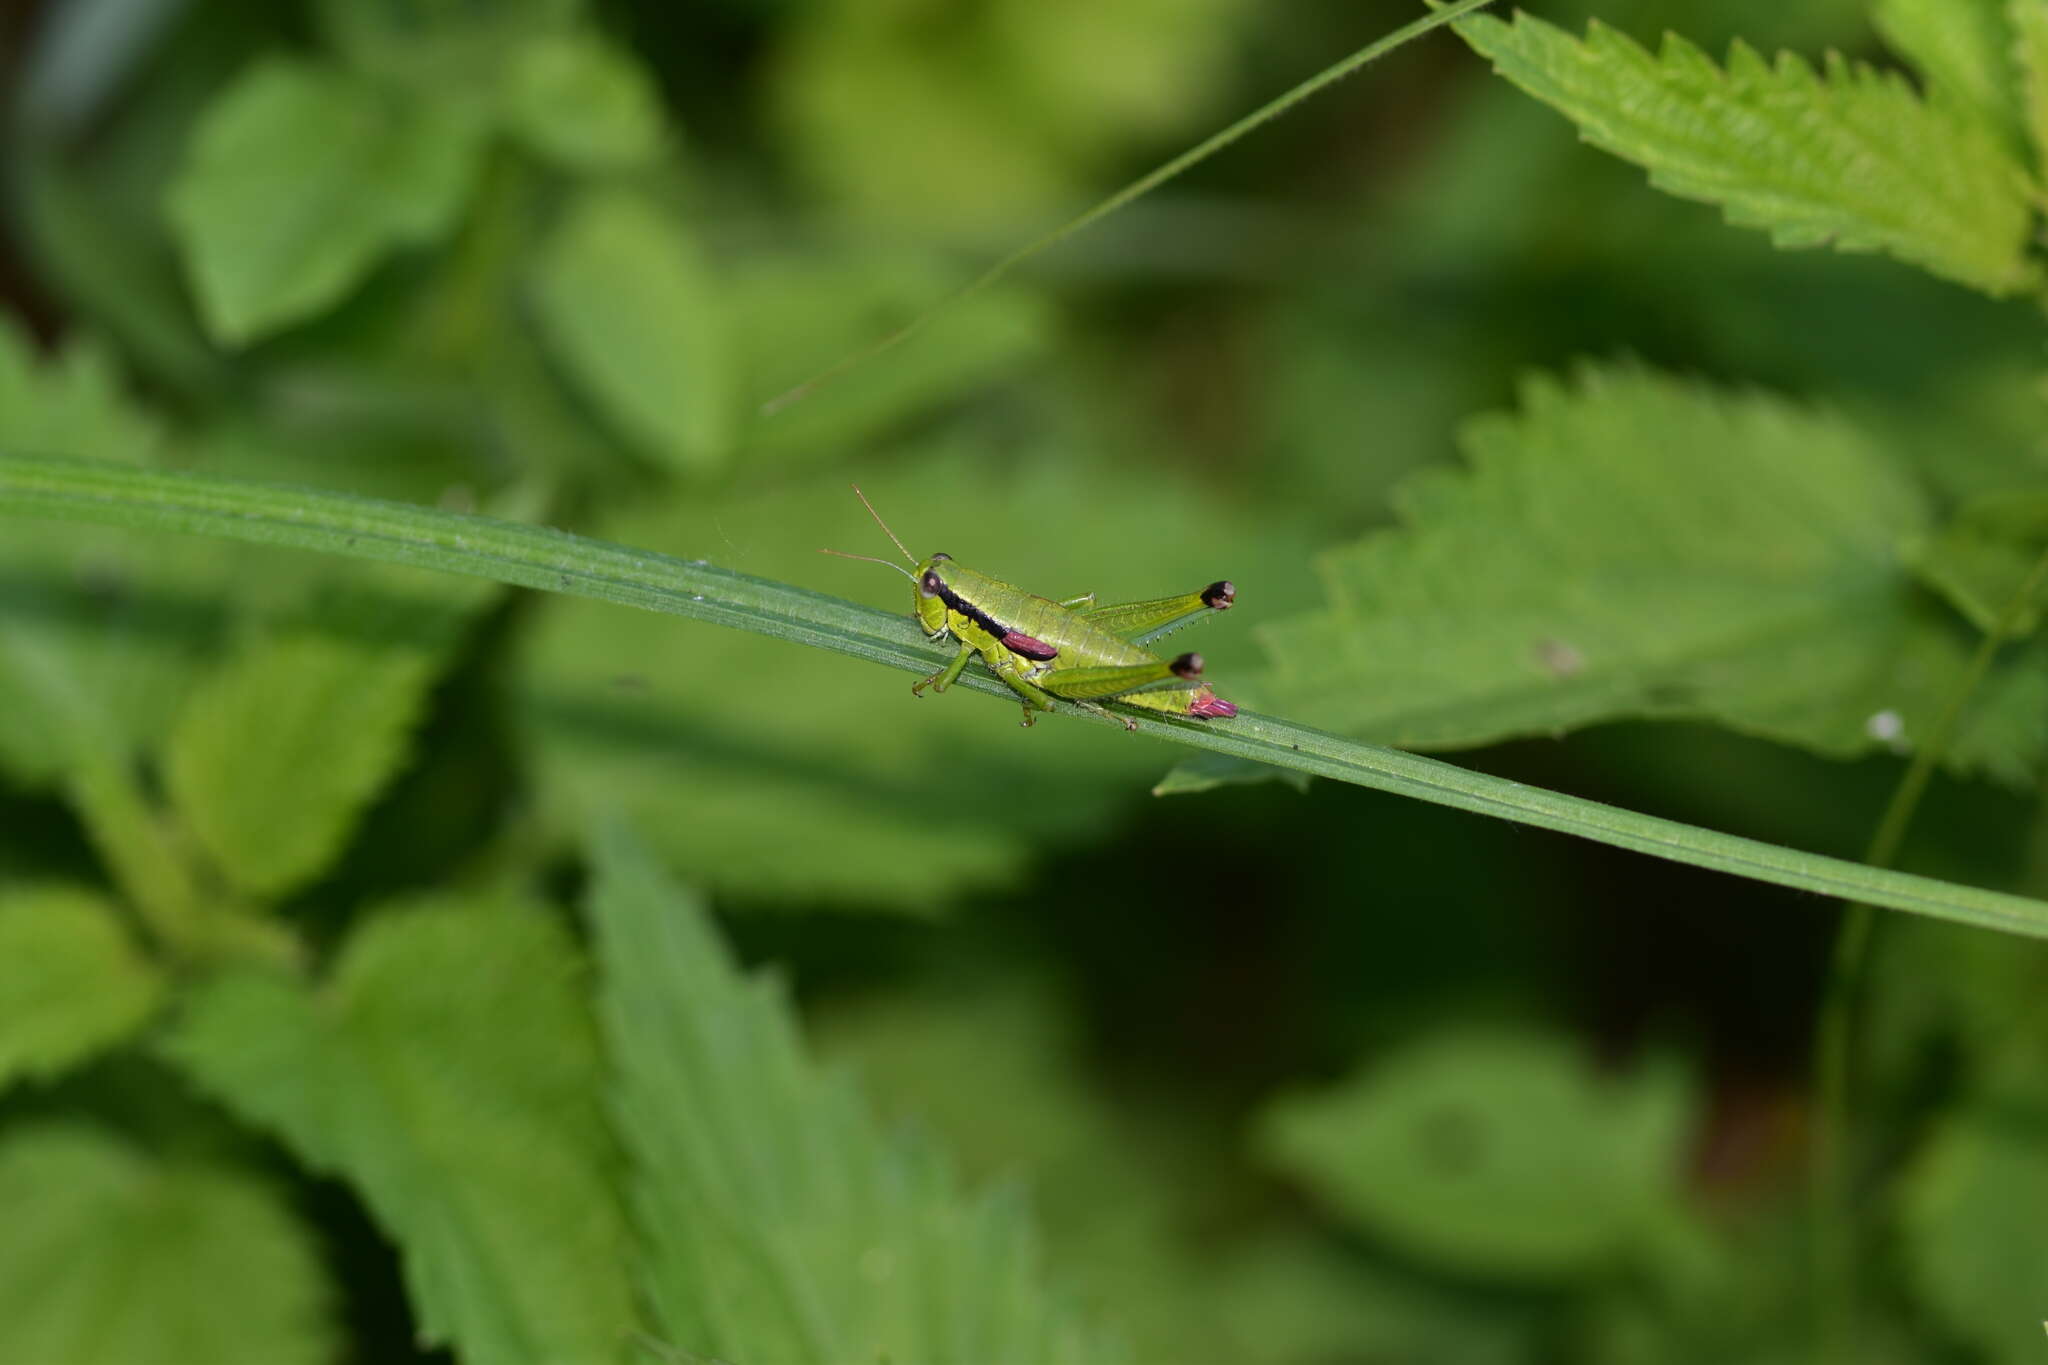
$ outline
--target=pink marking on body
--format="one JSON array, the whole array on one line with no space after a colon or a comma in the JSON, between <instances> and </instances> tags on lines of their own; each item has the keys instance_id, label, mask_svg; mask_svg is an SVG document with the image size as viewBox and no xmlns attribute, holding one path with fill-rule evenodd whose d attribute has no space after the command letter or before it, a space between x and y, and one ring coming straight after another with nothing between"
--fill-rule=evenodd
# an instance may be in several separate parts
<instances>
[{"instance_id":1,"label":"pink marking on body","mask_svg":"<svg viewBox=\"0 0 2048 1365\"><path fill-rule=\"evenodd\" d=\"M1010 631L1002 637L1000 643L1006 648L1025 657L1042 661L1055 659L1059 653L1055 647L1017 631Z\"/></svg>"},{"instance_id":2,"label":"pink marking on body","mask_svg":"<svg viewBox=\"0 0 2048 1365\"><path fill-rule=\"evenodd\" d=\"M1215 696L1204 688L1189 705L1187 714L1200 718L1231 718L1237 716L1237 708L1233 703Z\"/></svg>"}]
</instances>

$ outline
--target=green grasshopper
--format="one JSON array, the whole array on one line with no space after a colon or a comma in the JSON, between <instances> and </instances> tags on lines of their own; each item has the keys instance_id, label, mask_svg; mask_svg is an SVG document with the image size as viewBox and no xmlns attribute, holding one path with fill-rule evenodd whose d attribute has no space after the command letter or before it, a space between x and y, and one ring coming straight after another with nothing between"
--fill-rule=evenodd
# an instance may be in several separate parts
<instances>
[{"instance_id":1,"label":"green grasshopper","mask_svg":"<svg viewBox=\"0 0 2048 1365\"><path fill-rule=\"evenodd\" d=\"M913 694L944 691L957 680L971 658L978 653L990 670L1022 698L1026 728L1059 697L1136 731L1136 721L1109 712L1097 703L1110 699L1173 715L1206 719L1235 717L1238 708L1200 681L1204 660L1195 652L1164 661L1145 647L1149 642L1234 603L1234 585L1217 581L1196 592L1148 601L1096 606L1093 593L1056 603L960 565L944 552L917 561L856 486L854 490L875 520L915 568L909 572L885 559L833 550L821 552L881 564L909 577L915 588L913 611L920 626L933 641L952 637L961 643L958 654L944 669L912 685Z\"/></svg>"}]
</instances>

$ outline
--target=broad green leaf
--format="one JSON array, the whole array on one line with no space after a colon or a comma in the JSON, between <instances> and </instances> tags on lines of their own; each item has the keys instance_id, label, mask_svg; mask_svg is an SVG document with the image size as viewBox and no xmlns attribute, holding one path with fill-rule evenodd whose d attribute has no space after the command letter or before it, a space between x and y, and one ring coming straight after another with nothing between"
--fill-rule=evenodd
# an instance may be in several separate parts
<instances>
[{"instance_id":1,"label":"broad green leaf","mask_svg":"<svg viewBox=\"0 0 2048 1365\"><path fill-rule=\"evenodd\" d=\"M1983 1095L1940 1117L1902 1181L1905 1262L1917 1294L1954 1336L1968 1343L1993 1365L2022 1365L2040 1358L2044 1320L2048 1320L2048 1197L2048 1116L2041 1111L2036 1067L2033 1082L2006 1095Z\"/></svg>"},{"instance_id":2,"label":"broad green leaf","mask_svg":"<svg viewBox=\"0 0 2048 1365\"><path fill-rule=\"evenodd\" d=\"M1928 523L1924 497L1882 448L1845 420L1759 393L1726 393L1640 369L1587 369L1570 388L1545 378L1526 384L1520 413L1475 419L1463 434L1471 470L1428 473L1405 484L1396 500L1404 524L1323 556L1328 609L1258 627L1276 666L1262 685L1277 707L1341 730L1408 747L1462 746L1630 716L1701 717L1836 756L1911 745L1930 730L1962 678L1974 640L1961 623L1917 591L1903 549ZM1995 671L1949 751L1951 766L2024 782L2047 742L2048 668L2025 652Z\"/></svg>"},{"instance_id":3,"label":"broad green leaf","mask_svg":"<svg viewBox=\"0 0 2048 1365\"><path fill-rule=\"evenodd\" d=\"M541 35L522 46L507 65L499 97L500 115L511 133L534 153L571 171L601 172L629 170L648 163L661 152L664 136L662 106L651 74L624 51L584 30Z\"/></svg>"},{"instance_id":4,"label":"broad green leaf","mask_svg":"<svg viewBox=\"0 0 2048 1365\"><path fill-rule=\"evenodd\" d=\"M2010 0L2008 12L2015 43L2015 55L2020 81L2022 112L2031 141L2037 178L2048 165L2048 0Z\"/></svg>"},{"instance_id":5,"label":"broad green leaf","mask_svg":"<svg viewBox=\"0 0 2048 1365\"><path fill-rule=\"evenodd\" d=\"M589 189L574 200L541 249L533 271L532 294L538 328L554 357L582 393L629 443L656 462L686 473L708 473L725 463L736 435L736 398L729 366L726 312L708 262L684 225L645 198L626 189Z\"/></svg>"},{"instance_id":6,"label":"broad green leaf","mask_svg":"<svg viewBox=\"0 0 2048 1365\"><path fill-rule=\"evenodd\" d=\"M956 692L912 698L903 676L792 659L779 642L676 622L637 619L602 605L558 600L543 607L518 679L542 791L565 827L577 827L595 814L622 813L689 878L736 894L806 904L936 910L958 891L1011 885L1034 855L1051 845L1108 836L1119 804L1143 793L1169 763L1169 752L1141 734L1106 744L1086 726L1019 726L1020 710ZM1305 543L1278 517L1246 518L1225 501L1105 463L1045 459L1009 470L950 446L923 444L898 463L861 472L864 491L920 553L939 548L1038 592L1063 597L1094 589L1104 601L1148 598L1229 575L1241 588L1238 608L1186 634L1222 693L1255 662L1250 615L1304 590ZM907 618L912 593L903 578L882 568L818 555L819 547L894 553L847 486L818 479L720 499L692 495L638 507L606 524L619 539L858 596ZM1092 508L1143 509L1110 518Z\"/></svg>"},{"instance_id":7,"label":"broad green leaf","mask_svg":"<svg viewBox=\"0 0 2048 1365\"><path fill-rule=\"evenodd\" d=\"M1269 1162L1298 1179L1341 1216L1410 1253L1464 1273L1545 1280L1570 1278L1615 1265L1671 1217L1680 1190L1691 1103L1686 1078L1671 1064L1652 1065L1626 1077L1601 1076L1573 1041L1524 1032L1439 1035L1384 1058L1329 1091L1281 1098L1268 1106L1259 1123L1259 1145Z\"/></svg>"},{"instance_id":8,"label":"broad green leaf","mask_svg":"<svg viewBox=\"0 0 2048 1365\"><path fill-rule=\"evenodd\" d=\"M1670 34L1658 56L1595 20L1583 41L1522 13L1511 24L1483 15L1459 22L1459 32L1511 82L1571 117L1585 140L1649 170L1652 183L1675 195L1720 204L1731 223L1767 229L1779 247L1833 246L1842 250L1883 250L1945 278L2001 296L2035 287L2039 272L2026 254L2034 215L2025 170L1993 131L1947 102L1924 102L1897 73L1882 73L1830 54L1819 73L1801 57L1782 52L1773 65L1740 41L1731 46L1725 70L1684 39Z\"/></svg>"},{"instance_id":9,"label":"broad green leaf","mask_svg":"<svg viewBox=\"0 0 2048 1365\"><path fill-rule=\"evenodd\" d=\"M15 885L0 889L0 1091L22 1076L50 1079L132 1034L155 1009L165 985L158 970L137 951L113 904L99 894L79 887Z\"/></svg>"},{"instance_id":10,"label":"broad green leaf","mask_svg":"<svg viewBox=\"0 0 2048 1365\"><path fill-rule=\"evenodd\" d=\"M330 1289L313 1238L278 1193L245 1175L200 1165L157 1160L104 1133L80 1125L15 1127L0 1145L0 1266L0 1360L70 1365L318 1365L336 1358Z\"/></svg>"},{"instance_id":11,"label":"broad green leaf","mask_svg":"<svg viewBox=\"0 0 2048 1365\"><path fill-rule=\"evenodd\" d=\"M1200 754L1177 763L1152 789L1153 796L1196 794L1227 786L1257 784L1279 780L1298 791L1306 791L1308 787L1307 775L1266 764L1218 754Z\"/></svg>"},{"instance_id":12,"label":"broad green leaf","mask_svg":"<svg viewBox=\"0 0 2048 1365\"><path fill-rule=\"evenodd\" d=\"M393 249L430 244L453 228L481 164L483 128L474 112L450 100L404 99L337 68L282 57L258 60L217 96L195 127L183 166L169 193L168 210L203 313L216 338L237 345L320 313L348 295Z\"/></svg>"},{"instance_id":13,"label":"broad green leaf","mask_svg":"<svg viewBox=\"0 0 2048 1365\"><path fill-rule=\"evenodd\" d=\"M2025 492L1985 494L1966 503L1939 532L1912 547L1912 562L1916 571L1979 629L1989 632L2001 623L2010 605L2025 589L2043 553L2048 553L2048 495ZM2031 601L2022 605L2009 633L2014 636L2028 635L2038 627L2042 590L2037 585Z\"/></svg>"},{"instance_id":14,"label":"broad green leaf","mask_svg":"<svg viewBox=\"0 0 2048 1365\"><path fill-rule=\"evenodd\" d=\"M278 976L244 971L198 986L167 1052L238 1116L273 1132L311 1168L347 1179L400 1249L409 1292L425 1338L479 1364L605 1361L619 1357L634 1323L627 1283L624 1217L613 1190L613 1161L596 1094L600 1065L593 1025L580 994L578 951L559 921L522 904L441 900L374 913L351 937L328 983L315 991Z\"/></svg>"},{"instance_id":15,"label":"broad green leaf","mask_svg":"<svg viewBox=\"0 0 2048 1365\"><path fill-rule=\"evenodd\" d=\"M1206 104L1226 78L1236 19L1251 9L1240 0L1109 0L1049 5L1037 0L990 0L935 24L922 3L829 0L784 30L769 88L797 165L829 196L858 219L921 236L1003 233L1069 203L1134 140L1168 135Z\"/></svg>"},{"instance_id":16,"label":"broad green leaf","mask_svg":"<svg viewBox=\"0 0 2048 1365\"><path fill-rule=\"evenodd\" d=\"M1020 1202L1010 1197L965 1197L947 1162L927 1144L884 1133L843 1074L822 1071L806 1054L788 1003L774 982L740 974L697 899L669 880L631 836L609 826L597 840L597 880L590 901L602 974L600 1014L612 1055L616 1125L633 1167L634 1201L644 1252L642 1283L667 1340L690 1351L736 1360L818 1365L887 1360L905 1365L960 1361L1037 1365L1102 1359L1101 1349L1044 1289L1031 1230Z\"/></svg>"},{"instance_id":17,"label":"broad green leaf","mask_svg":"<svg viewBox=\"0 0 2048 1365\"><path fill-rule=\"evenodd\" d=\"M2007 0L1877 0L1870 17L1888 46L1911 62L1934 97L1956 100L1976 119L2019 146L2020 134L2013 30L2007 18Z\"/></svg>"},{"instance_id":18,"label":"broad green leaf","mask_svg":"<svg viewBox=\"0 0 2048 1365\"><path fill-rule=\"evenodd\" d=\"M328 41L351 64L379 79L415 87L431 95L461 98L483 95L528 41L563 33L584 10L583 0L492 0L482 4L459 0L316 0L313 11Z\"/></svg>"},{"instance_id":19,"label":"broad green leaf","mask_svg":"<svg viewBox=\"0 0 2048 1365\"><path fill-rule=\"evenodd\" d=\"M190 831L237 888L257 897L279 897L318 875L339 854L361 811L403 765L433 682L459 642L472 615L496 594L488 585L402 571L384 571L322 594L296 617L252 634L196 687L167 742L164 770L171 797Z\"/></svg>"}]
</instances>

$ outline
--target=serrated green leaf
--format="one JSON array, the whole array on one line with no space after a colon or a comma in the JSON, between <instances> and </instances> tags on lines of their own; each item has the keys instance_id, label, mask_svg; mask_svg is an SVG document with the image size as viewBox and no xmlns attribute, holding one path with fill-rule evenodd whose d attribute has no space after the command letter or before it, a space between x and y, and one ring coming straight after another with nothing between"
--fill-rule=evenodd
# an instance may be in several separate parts
<instances>
[{"instance_id":1,"label":"serrated green leaf","mask_svg":"<svg viewBox=\"0 0 2048 1365\"><path fill-rule=\"evenodd\" d=\"M2048 1319L2048 1232L2041 1211L2048 1206L2048 1118L2027 1092L2039 1089L2032 1085L2004 1097L1982 1096L1940 1118L1901 1183L1906 1265L1917 1293L1952 1333L1997 1365L2022 1365L2039 1359L2044 1319Z\"/></svg>"},{"instance_id":2,"label":"serrated green leaf","mask_svg":"<svg viewBox=\"0 0 2048 1365\"><path fill-rule=\"evenodd\" d=\"M622 189L594 188L575 199L542 248L533 272L532 295L540 335L575 385L629 443L656 462L687 473L707 473L725 463L736 435L736 398L728 362L725 313L709 265L685 226L638 194Z\"/></svg>"},{"instance_id":3,"label":"serrated green leaf","mask_svg":"<svg viewBox=\"0 0 2048 1365\"><path fill-rule=\"evenodd\" d=\"M1017 1178L1031 1188L1049 1259L1129 1345L1132 1360L1308 1365L1312 1362L1380 1360L1413 1365L1507 1365L1527 1358L1528 1321L1476 1295L1444 1292L1368 1263L1306 1227L1192 1235L1214 1209L1231 1203L1238 1170L1182 1123L1091 1082L1071 1012L1057 991L1026 975L958 971L952 963L932 983L829 1004L817 1022L819 1047L828 1062L852 1064L884 1115L931 1130L957 1155L968 1178Z\"/></svg>"},{"instance_id":4,"label":"serrated green leaf","mask_svg":"<svg viewBox=\"0 0 2048 1365\"><path fill-rule=\"evenodd\" d=\"M1103 1352L1042 1288L1030 1227L1014 1198L963 1196L947 1163L926 1144L884 1134L843 1075L821 1072L804 1052L791 1009L773 981L741 976L696 899L668 880L642 847L615 825L596 841L597 880L590 904L603 974L600 1011L615 1067L614 1109L618 1130L634 1166L634 1202L645 1250L643 1284L667 1338L686 1349L742 1360L833 1365L848 1361L1042 1363L1096 1360Z\"/></svg>"},{"instance_id":5,"label":"serrated green leaf","mask_svg":"<svg viewBox=\"0 0 2048 1365\"><path fill-rule=\"evenodd\" d=\"M227 1170L155 1160L106 1134L79 1125L17 1128L0 1146L0 1266L0 1360L70 1365L317 1365L335 1358L329 1289L313 1240L282 1199L265 1185Z\"/></svg>"},{"instance_id":6,"label":"serrated green leaf","mask_svg":"<svg viewBox=\"0 0 2048 1365\"><path fill-rule=\"evenodd\" d=\"M1946 103L1923 101L1901 77L1829 55L1820 73L1794 54L1782 53L1772 65L1740 41L1732 45L1725 70L1686 40L1670 34L1657 57L1595 20L1583 41L1525 13L1510 24L1482 15L1459 22L1458 30L1505 78L1573 119L1585 140L1649 170L1652 183L1673 194L1720 204L1730 223L1767 229L1779 247L1833 246L1841 250L1883 250L1944 277L2000 297L2035 287L2040 274L2027 254L2034 210L2024 169L1993 131Z\"/></svg>"},{"instance_id":7,"label":"serrated green leaf","mask_svg":"<svg viewBox=\"0 0 2048 1365\"><path fill-rule=\"evenodd\" d=\"M2014 57L2019 74L2021 112L2031 143L2037 177L2048 164L2048 0L2009 0L2008 17L2014 36Z\"/></svg>"},{"instance_id":8,"label":"serrated green leaf","mask_svg":"<svg viewBox=\"0 0 2048 1365\"><path fill-rule=\"evenodd\" d=\"M620 812L686 876L725 892L797 903L931 911L962 890L1009 885L1045 846L1106 835L1120 803L1141 794L1166 766L1169 754L1143 735L1109 746L1077 727L1018 727L1018 712L953 694L912 698L903 678L843 667L795 667L775 642L677 623L635 621L600 605L562 601L543 607L519 681L542 788L564 825L579 827L595 815ZM1110 464L1051 456L1008 469L951 445L928 444L860 477L865 492L908 540L1058 597L1095 589L1104 601L1140 599L1229 576L1241 585L1241 607L1200 629L1199 644L1221 693L1256 660L1242 602L1281 600L1302 590L1306 543L1278 517L1245 518L1232 504ZM818 548L890 549L844 484L818 479L720 499L693 494L640 506L608 523L612 534L681 555L731 557L747 569L861 596L907 618L909 585L883 569L820 556ZM1093 499L1145 509L1132 521L1075 515Z\"/></svg>"},{"instance_id":9,"label":"serrated green leaf","mask_svg":"<svg viewBox=\"0 0 2048 1365\"><path fill-rule=\"evenodd\" d=\"M483 125L475 112L451 100L406 100L339 69L291 59L265 57L252 65L216 97L194 128L184 163L169 193L168 211L208 328L220 340L237 345L320 313L352 291L379 261L394 249L429 244L453 228L481 165Z\"/></svg>"},{"instance_id":10,"label":"serrated green leaf","mask_svg":"<svg viewBox=\"0 0 2048 1365\"><path fill-rule=\"evenodd\" d=\"M1638 369L1586 369L1571 388L1543 378L1525 385L1521 413L1476 419L1463 434L1471 472L1431 472L1404 485L1396 500L1405 525L1322 556L1329 609L1256 627L1276 663L1264 685L1275 704L1345 731L1408 747L1462 746L1626 716L1698 716L1836 756L1910 745L1929 731L1964 675L1973 639L1960 623L1916 593L1903 548L1927 526L1925 498L1881 447L1846 420L1758 393L1728 394ZM2047 742L2048 674L2041 659L2025 653L2003 664L1977 699L1947 757L1953 766L2023 782Z\"/></svg>"},{"instance_id":11,"label":"serrated green leaf","mask_svg":"<svg viewBox=\"0 0 2048 1365\"><path fill-rule=\"evenodd\" d=\"M434 680L460 641L470 617L496 594L488 586L387 570L325 594L298 618L249 638L196 688L169 737L165 753L166 785L187 827L236 887L256 897L279 897L318 875L339 854L360 812L402 766Z\"/></svg>"},{"instance_id":12,"label":"serrated green leaf","mask_svg":"<svg viewBox=\"0 0 2048 1365\"><path fill-rule=\"evenodd\" d=\"M579 954L559 921L526 905L442 900L388 909L354 932L329 982L316 992L279 977L244 971L200 985L167 1048L169 1055L240 1117L275 1132L309 1166L347 1178L401 1250L407 1285L425 1337L481 1364L605 1361L621 1355L634 1322L627 1285L624 1217L612 1188L612 1158L597 1099L599 1060L593 1026L577 986Z\"/></svg>"},{"instance_id":13,"label":"serrated green leaf","mask_svg":"<svg viewBox=\"0 0 2048 1365\"><path fill-rule=\"evenodd\" d=\"M164 984L159 971L139 953L120 922L117 909L102 896L84 888L53 886L13 886L0 891L0 1091L24 1075L48 1080L135 1032L157 1006Z\"/></svg>"},{"instance_id":14,"label":"serrated green leaf","mask_svg":"<svg viewBox=\"0 0 2048 1365\"><path fill-rule=\"evenodd\" d=\"M1889 47L1909 60L1935 98L1953 99L2016 147L2020 144L2020 123L2013 52L2014 35L2006 14L2006 0L1878 0L1871 12L1872 21Z\"/></svg>"},{"instance_id":15,"label":"serrated green leaf","mask_svg":"<svg viewBox=\"0 0 2048 1365\"><path fill-rule=\"evenodd\" d=\"M651 161L661 151L664 134L662 105L650 72L622 50L585 30L543 34L524 44L506 65L499 97L500 115L510 132L536 154L571 171L608 172L628 170Z\"/></svg>"},{"instance_id":16,"label":"serrated green leaf","mask_svg":"<svg viewBox=\"0 0 2048 1365\"><path fill-rule=\"evenodd\" d=\"M922 988L865 994L850 1003L834 1002L815 1022L817 1048L828 1066L851 1066L884 1119L930 1132L956 1158L966 1181L1015 1180L1030 1188L1048 1264L1057 1266L1083 1310L1111 1325L1138 1361L1277 1360L1256 1336L1233 1340L1223 1330L1211 1285L1204 1282L1208 1258L1191 1255L1181 1235L1183 1221L1201 1216L1189 1201L1221 1178L1218 1164L1194 1159L1171 1122L1143 1126L1111 1108L1111 1096L1090 1085L1081 1065L1082 1049L1061 994L1033 975L955 969L952 964Z\"/></svg>"},{"instance_id":17,"label":"serrated green leaf","mask_svg":"<svg viewBox=\"0 0 2048 1365\"><path fill-rule=\"evenodd\" d=\"M1284 1097L1270 1104L1259 1119L1259 1146L1270 1162L1299 1179L1343 1217L1415 1254L1463 1272L1544 1280L1574 1277L1615 1263L1669 1216L1678 1198L1691 1105L1687 1080L1673 1064L1652 1065L1629 1077L1603 1077L1569 1039L1504 1031L1449 1034L1412 1045L1321 1094Z\"/></svg>"},{"instance_id":18,"label":"serrated green leaf","mask_svg":"<svg viewBox=\"0 0 2048 1365\"><path fill-rule=\"evenodd\" d=\"M158 425L124 395L111 355L89 338L78 338L47 359L37 357L35 345L18 319L0 314L0 443L17 452L139 463L149 455L158 442Z\"/></svg>"}]
</instances>

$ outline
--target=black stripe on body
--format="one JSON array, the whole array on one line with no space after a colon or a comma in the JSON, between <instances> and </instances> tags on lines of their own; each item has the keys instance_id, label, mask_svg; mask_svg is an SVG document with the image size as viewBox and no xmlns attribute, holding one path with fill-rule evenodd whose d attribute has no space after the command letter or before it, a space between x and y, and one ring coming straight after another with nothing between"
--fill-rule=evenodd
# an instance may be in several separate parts
<instances>
[{"instance_id":1,"label":"black stripe on body","mask_svg":"<svg viewBox=\"0 0 2048 1365\"><path fill-rule=\"evenodd\" d=\"M925 575L929 585L936 589L935 593L949 609L965 616L1000 641L1012 635L1029 635L1001 624L983 610L960 595L933 572L929 572ZM1029 657L1047 659L1057 656L1057 650L1047 646L1051 652L1042 656L1019 651Z\"/></svg>"}]
</instances>

